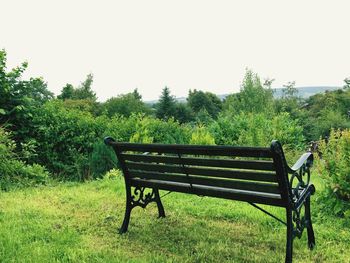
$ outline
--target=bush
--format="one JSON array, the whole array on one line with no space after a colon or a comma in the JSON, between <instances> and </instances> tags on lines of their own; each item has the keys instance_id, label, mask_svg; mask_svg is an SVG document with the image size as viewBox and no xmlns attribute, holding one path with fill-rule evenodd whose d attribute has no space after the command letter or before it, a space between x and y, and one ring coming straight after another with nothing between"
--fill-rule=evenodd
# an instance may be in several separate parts
<instances>
[{"instance_id":1,"label":"bush","mask_svg":"<svg viewBox=\"0 0 350 263\"><path fill-rule=\"evenodd\" d=\"M22 161L18 159L14 152L15 146L14 141L10 139L10 134L3 130L5 129L0 128L0 190L8 190L15 187L28 186L40 184L44 184L48 180L49 174L45 168L37 164L29 165Z\"/></svg>"},{"instance_id":2,"label":"bush","mask_svg":"<svg viewBox=\"0 0 350 263\"><path fill-rule=\"evenodd\" d=\"M37 157L33 160L45 166L59 179L68 180L85 180L99 177L111 168L115 167L117 162L114 153L102 143L105 136L111 136L118 141L148 142L163 143L188 143L190 135L189 128L180 124L172 119L164 121L145 116L141 114L134 114L128 118L121 116L116 116L109 118L105 116L93 117L90 113L81 111L78 109L66 109L64 102L57 100L46 103L40 110L36 111L33 120L33 127L35 127L27 137L36 142L36 149Z\"/></svg>"},{"instance_id":3,"label":"bush","mask_svg":"<svg viewBox=\"0 0 350 263\"><path fill-rule=\"evenodd\" d=\"M215 140L214 138L204 126L198 126L200 127L196 127L191 136L190 142L189 142L190 144L207 145L213 145L215 144Z\"/></svg>"},{"instance_id":4,"label":"bush","mask_svg":"<svg viewBox=\"0 0 350 263\"><path fill-rule=\"evenodd\" d=\"M181 125L176 121L172 118L165 121L148 117L143 117L138 120L135 133L131 136L130 141L133 142L155 143L174 144L174 143L181 144L188 144L190 135L190 130L186 125Z\"/></svg>"},{"instance_id":5,"label":"bush","mask_svg":"<svg viewBox=\"0 0 350 263\"><path fill-rule=\"evenodd\" d=\"M44 105L41 109L36 111L32 121L35 128L28 136L37 141L36 150L37 156L35 162L45 165L58 179L79 180L91 179L95 174L91 166L91 158L96 159L96 155L99 150L95 149L94 157L92 154L96 147L95 143L103 140L102 134L107 128L108 118L94 118L90 113L81 111L76 109L66 109L63 101L50 101ZM95 160L93 167L96 167ZM99 175L100 169L97 173Z\"/></svg>"},{"instance_id":6,"label":"bush","mask_svg":"<svg viewBox=\"0 0 350 263\"><path fill-rule=\"evenodd\" d=\"M66 108L66 101L54 100L47 103L39 110L35 112L32 122L33 128L27 136L28 139L35 142L35 146L36 156L32 160L46 166L54 175L57 179L64 180L77 180L81 181L100 177L107 171L116 166L117 161L115 155L110 148L103 144L103 138L106 136L112 136L119 141L129 141L130 137L136 132L137 124L139 120L139 116L134 115L129 118L117 116L108 119L106 116L94 117L91 113L75 108Z\"/></svg>"},{"instance_id":7,"label":"bush","mask_svg":"<svg viewBox=\"0 0 350 263\"><path fill-rule=\"evenodd\" d=\"M106 172L117 166L117 161L116 156L114 152L111 148L112 147L106 147L106 145L100 140L93 145L93 150L90 157L89 162L89 164L91 168L93 178L99 178L103 176Z\"/></svg>"},{"instance_id":8,"label":"bush","mask_svg":"<svg viewBox=\"0 0 350 263\"><path fill-rule=\"evenodd\" d=\"M282 113L270 118L264 114L248 113L241 113L236 115L226 114L221 114L217 121L213 122L209 127L209 129L214 136L216 144L223 145L235 145L258 146L269 146L273 139L277 139L283 144L285 148L297 149L304 148L304 138L302 132L303 131L297 120L293 120L288 113Z\"/></svg>"},{"instance_id":9,"label":"bush","mask_svg":"<svg viewBox=\"0 0 350 263\"><path fill-rule=\"evenodd\" d=\"M346 215L350 218L350 130L348 129L343 131L331 129L328 144L325 140L321 140L319 144L319 150L321 153L322 159L317 155L317 170L325 181L325 190L321 198L325 208L338 215Z\"/></svg>"}]
</instances>

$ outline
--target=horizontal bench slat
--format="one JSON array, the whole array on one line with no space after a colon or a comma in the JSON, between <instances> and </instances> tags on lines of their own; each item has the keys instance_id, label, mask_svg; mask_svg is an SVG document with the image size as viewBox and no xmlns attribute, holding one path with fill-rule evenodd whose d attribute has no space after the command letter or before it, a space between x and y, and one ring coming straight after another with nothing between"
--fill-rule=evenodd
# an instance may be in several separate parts
<instances>
[{"instance_id":1,"label":"horizontal bench slat","mask_svg":"<svg viewBox=\"0 0 350 263\"><path fill-rule=\"evenodd\" d=\"M162 190L174 191L178 192L189 193L206 196L223 198L228 199L250 202L261 204L273 205L274 206L286 207L286 205L281 198L280 195L263 193L224 188L195 185L191 186L187 184L154 180L140 179L135 178L130 180L132 186L146 187L155 188Z\"/></svg>"},{"instance_id":2,"label":"horizontal bench slat","mask_svg":"<svg viewBox=\"0 0 350 263\"><path fill-rule=\"evenodd\" d=\"M139 177L140 178L160 180L172 182L178 182L182 183L203 185L241 190L247 190L251 191L268 193L279 194L280 192L277 184L273 184L269 183L269 184L254 182L249 182L233 180L212 178L204 177L198 177L175 174L162 173L154 172L144 172L129 170L129 174L131 178Z\"/></svg>"},{"instance_id":3,"label":"horizontal bench slat","mask_svg":"<svg viewBox=\"0 0 350 263\"><path fill-rule=\"evenodd\" d=\"M152 162L172 164L179 164L192 165L214 167L230 168L247 169L258 170L271 171L275 171L274 165L272 161L250 160L236 160L218 159L182 157L180 158L176 156L149 155L135 154L121 154L121 157L125 160L133 161L138 162L147 162L151 163Z\"/></svg>"},{"instance_id":4,"label":"horizontal bench slat","mask_svg":"<svg viewBox=\"0 0 350 263\"><path fill-rule=\"evenodd\" d=\"M109 144L114 147L120 152L126 151L149 152L165 153L182 154L200 155L219 156L230 156L251 157L272 158L272 153L269 148L259 147L245 147L223 146L189 145L160 144L148 144L132 143L112 142Z\"/></svg>"},{"instance_id":5,"label":"horizontal bench slat","mask_svg":"<svg viewBox=\"0 0 350 263\"><path fill-rule=\"evenodd\" d=\"M146 163L141 163L125 162L127 168L129 169L145 171L163 172L174 173L178 173L196 175L202 175L206 176L228 178L233 179L250 180L254 181L273 182L277 182L277 178L274 173L262 172L244 171L224 169L220 169L192 167L183 167L179 165L150 164Z\"/></svg>"}]
</instances>

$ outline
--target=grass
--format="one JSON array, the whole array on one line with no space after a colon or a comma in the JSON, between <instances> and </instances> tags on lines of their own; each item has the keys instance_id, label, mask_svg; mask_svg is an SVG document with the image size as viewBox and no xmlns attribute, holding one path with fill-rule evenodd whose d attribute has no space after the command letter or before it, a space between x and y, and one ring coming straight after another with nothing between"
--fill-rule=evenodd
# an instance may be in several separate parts
<instances>
[{"instance_id":1,"label":"grass","mask_svg":"<svg viewBox=\"0 0 350 263\"><path fill-rule=\"evenodd\" d=\"M133 210L128 233L123 235L116 234L123 218L125 201L124 183L121 177L112 179L105 179L82 184L76 183L64 183L53 186L46 186L0 193L0 262L283 262L285 254L285 226L245 203L176 193L169 194L162 199L167 216L163 219L157 219L157 212L155 204L150 205L145 209L137 208ZM317 246L312 252L307 249L306 231L301 239L294 240L294 262L350 262L350 240L349 223L344 219L336 218L331 215L322 216L317 207L316 196L312 203L312 209ZM283 209L268 207L268 210L284 219L285 213ZM317 191L321 186L321 182L316 179Z\"/></svg>"}]
</instances>

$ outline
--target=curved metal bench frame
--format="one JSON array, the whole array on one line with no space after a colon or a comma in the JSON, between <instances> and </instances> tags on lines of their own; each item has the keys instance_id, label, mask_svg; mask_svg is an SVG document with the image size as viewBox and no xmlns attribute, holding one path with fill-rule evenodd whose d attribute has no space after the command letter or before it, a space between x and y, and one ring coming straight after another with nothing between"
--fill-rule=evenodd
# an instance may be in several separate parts
<instances>
[{"instance_id":1,"label":"curved metal bench frame","mask_svg":"<svg viewBox=\"0 0 350 263\"><path fill-rule=\"evenodd\" d=\"M186 145L150 144L116 142L111 136L104 139L105 144L113 147L124 175L126 190L126 208L123 222L119 232L124 234L128 229L132 209L138 206L144 208L153 201L157 204L159 217L166 217L159 193L159 189L177 192L188 193L204 196L210 196L247 202L287 226L286 256L284 261L292 263L293 239L296 237L300 238L305 228L307 229L308 243L309 248L313 249L315 245L315 239L312 225L310 207L310 197L315 191L314 185L310 183L310 169L313 163L313 156L310 152L303 154L292 167L288 166L281 144L277 141L272 141L270 148L252 147L210 146ZM259 203L286 208L286 222L280 219L258 206ZM222 177L244 180L246 175L251 180L263 180L265 183L255 182L246 183L241 181L191 176L195 174ZM213 155L217 156L250 157L256 158L248 161L204 158ZM243 168L243 172L218 169L206 169L189 166L189 163L204 167L211 166ZM269 173L253 173L244 171L249 168L274 171L277 180L274 185ZM196 158L187 158L182 155L196 155ZM128 154L128 152L141 152L144 154ZM270 157L272 162L264 161ZM147 155L151 152L159 155ZM148 160L152 160L152 163L144 163ZM171 156L165 156L160 154L171 154ZM164 162L168 162L173 165L168 165ZM157 160L164 163L160 165ZM168 177L168 171L172 172ZM272 182L272 184L266 184L266 182ZM146 189L152 189L148 193ZM182 177L176 174L181 173Z\"/></svg>"}]
</instances>

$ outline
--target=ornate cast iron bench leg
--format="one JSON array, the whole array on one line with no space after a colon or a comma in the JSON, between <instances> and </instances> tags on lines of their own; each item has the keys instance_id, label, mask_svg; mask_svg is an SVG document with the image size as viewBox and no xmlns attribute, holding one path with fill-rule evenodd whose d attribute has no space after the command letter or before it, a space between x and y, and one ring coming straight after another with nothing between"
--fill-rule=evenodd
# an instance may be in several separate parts
<instances>
[{"instance_id":1,"label":"ornate cast iron bench leg","mask_svg":"<svg viewBox=\"0 0 350 263\"><path fill-rule=\"evenodd\" d=\"M307 229L308 241L308 245L311 251L315 246L315 238L313 229L312 224L310 209L310 198L309 196L306 200L305 205L305 215L307 222Z\"/></svg>"},{"instance_id":2,"label":"ornate cast iron bench leg","mask_svg":"<svg viewBox=\"0 0 350 263\"><path fill-rule=\"evenodd\" d=\"M124 219L121 228L120 227L119 233L122 234L126 232L129 224L131 211L133 207L132 206L131 189L130 185L129 188L127 185L126 190L126 205Z\"/></svg>"},{"instance_id":3,"label":"ornate cast iron bench leg","mask_svg":"<svg viewBox=\"0 0 350 263\"><path fill-rule=\"evenodd\" d=\"M288 207L286 212L287 222L287 233L286 252L286 257L285 261L286 263L290 263L292 262L293 244L293 225L292 210L289 208Z\"/></svg>"},{"instance_id":4,"label":"ornate cast iron bench leg","mask_svg":"<svg viewBox=\"0 0 350 263\"><path fill-rule=\"evenodd\" d=\"M150 189L145 187L138 187L138 186L133 188L133 194L130 186L126 186L126 206L124 218L122 225L119 231L120 234L127 232L130 219L131 210L135 207L138 206L144 208L150 203L152 202L156 202L158 209L159 218L160 217L165 217L164 207L163 206L160 198L158 189L154 188ZM152 191L147 193L146 194L145 190L148 189Z\"/></svg>"},{"instance_id":5,"label":"ornate cast iron bench leg","mask_svg":"<svg viewBox=\"0 0 350 263\"><path fill-rule=\"evenodd\" d=\"M163 218L165 217L165 213L163 205L160 198L159 191L159 190L154 188L153 190L155 193L155 199L157 204L158 210L159 218Z\"/></svg>"}]
</instances>

